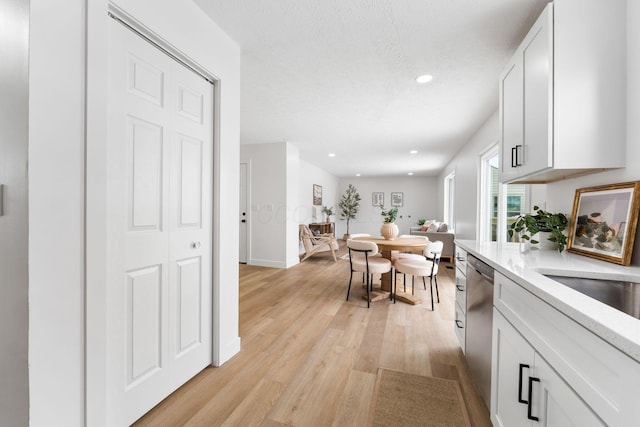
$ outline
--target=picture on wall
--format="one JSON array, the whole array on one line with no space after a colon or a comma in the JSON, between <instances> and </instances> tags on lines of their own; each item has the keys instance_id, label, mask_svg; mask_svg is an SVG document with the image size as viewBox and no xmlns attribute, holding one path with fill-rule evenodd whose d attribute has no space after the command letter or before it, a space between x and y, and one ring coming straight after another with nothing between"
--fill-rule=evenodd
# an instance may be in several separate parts
<instances>
[{"instance_id":1,"label":"picture on wall","mask_svg":"<svg viewBox=\"0 0 640 427\"><path fill-rule=\"evenodd\" d=\"M640 181L631 182L578 189L575 195L568 239L567 251L623 265L630 265L639 210L640 198Z\"/></svg>"},{"instance_id":2,"label":"picture on wall","mask_svg":"<svg viewBox=\"0 0 640 427\"><path fill-rule=\"evenodd\" d=\"M384 204L384 193L382 192L373 192L372 195L372 206L383 206Z\"/></svg>"},{"instance_id":3,"label":"picture on wall","mask_svg":"<svg viewBox=\"0 0 640 427\"><path fill-rule=\"evenodd\" d=\"M313 204L314 206L318 206L322 205L322 186L314 184L313 185Z\"/></svg>"},{"instance_id":4,"label":"picture on wall","mask_svg":"<svg viewBox=\"0 0 640 427\"><path fill-rule=\"evenodd\" d=\"M403 193L401 192L392 192L391 195L391 206L394 207L402 207L403 205Z\"/></svg>"}]
</instances>

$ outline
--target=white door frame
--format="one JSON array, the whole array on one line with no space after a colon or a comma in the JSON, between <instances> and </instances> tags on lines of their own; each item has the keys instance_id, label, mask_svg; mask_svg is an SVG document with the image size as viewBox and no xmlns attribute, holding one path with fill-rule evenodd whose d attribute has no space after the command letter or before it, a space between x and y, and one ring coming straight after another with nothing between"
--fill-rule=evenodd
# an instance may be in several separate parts
<instances>
[{"instance_id":1,"label":"white door frame","mask_svg":"<svg viewBox=\"0 0 640 427\"><path fill-rule=\"evenodd\" d=\"M105 232L107 223L106 212L107 199L106 195L107 93L107 65L108 23L110 19L104 7L105 3L95 3L89 2L87 6L87 27L93 30L87 32L87 51L86 152L86 182L85 215L86 220L85 291L85 412L84 417L86 425L105 425L107 404L106 315L106 244L108 237ZM219 224L220 146L219 142L220 100L219 79L212 73L199 65L127 13L110 4L108 10L145 38L176 59L210 80L214 85L214 98L212 228L213 232L212 255L214 273L212 277L212 320L212 353L214 366L220 363L220 325L215 314L220 312L219 281L216 272L220 245L216 237Z\"/></svg>"}]
</instances>

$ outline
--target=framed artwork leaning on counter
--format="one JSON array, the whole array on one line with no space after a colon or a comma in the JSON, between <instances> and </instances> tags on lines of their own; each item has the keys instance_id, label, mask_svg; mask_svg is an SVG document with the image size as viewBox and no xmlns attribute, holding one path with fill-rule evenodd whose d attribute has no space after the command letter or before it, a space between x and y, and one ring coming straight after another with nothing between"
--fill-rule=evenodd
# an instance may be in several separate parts
<instances>
[{"instance_id":1,"label":"framed artwork leaning on counter","mask_svg":"<svg viewBox=\"0 0 640 427\"><path fill-rule=\"evenodd\" d=\"M640 181L622 183L584 188L576 190L571 218L568 243L568 251L574 253L624 265L630 265L640 205Z\"/></svg>"}]
</instances>

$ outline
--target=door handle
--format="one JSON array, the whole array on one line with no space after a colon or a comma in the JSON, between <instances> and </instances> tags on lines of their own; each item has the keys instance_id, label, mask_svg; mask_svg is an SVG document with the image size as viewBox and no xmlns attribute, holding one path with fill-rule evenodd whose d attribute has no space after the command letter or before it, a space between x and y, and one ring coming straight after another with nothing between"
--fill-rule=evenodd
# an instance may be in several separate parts
<instances>
[{"instance_id":1,"label":"door handle","mask_svg":"<svg viewBox=\"0 0 640 427\"><path fill-rule=\"evenodd\" d=\"M456 319L455 322L457 327L461 329L463 329L464 328L464 324L459 320Z\"/></svg>"},{"instance_id":2,"label":"door handle","mask_svg":"<svg viewBox=\"0 0 640 427\"><path fill-rule=\"evenodd\" d=\"M0 184L0 217L3 216L4 216L4 184Z\"/></svg>"},{"instance_id":3,"label":"door handle","mask_svg":"<svg viewBox=\"0 0 640 427\"><path fill-rule=\"evenodd\" d=\"M522 160L518 158L518 153L522 147L522 145L517 145L511 149L511 167L523 166L522 165ZM514 165L513 158L513 154L514 150L516 154L515 163Z\"/></svg>"},{"instance_id":4,"label":"door handle","mask_svg":"<svg viewBox=\"0 0 640 427\"><path fill-rule=\"evenodd\" d=\"M465 290L464 287L462 287L458 285L456 285L456 289L459 291L463 291Z\"/></svg>"},{"instance_id":5,"label":"door handle","mask_svg":"<svg viewBox=\"0 0 640 427\"><path fill-rule=\"evenodd\" d=\"M519 371L518 392L518 401L519 403L528 404L528 401L523 399L522 397L523 369L525 368L529 369L530 367L529 365L525 364L519 364ZM530 400L530 395L531 391L529 391L529 398Z\"/></svg>"},{"instance_id":6,"label":"door handle","mask_svg":"<svg viewBox=\"0 0 640 427\"><path fill-rule=\"evenodd\" d=\"M197 249L200 248L201 244L200 242L193 242L192 241L191 246L193 249Z\"/></svg>"},{"instance_id":7,"label":"door handle","mask_svg":"<svg viewBox=\"0 0 640 427\"><path fill-rule=\"evenodd\" d=\"M530 420L539 421L538 417L532 415L533 395L532 396L533 388L533 382L540 382L540 379L538 378L533 377L529 377L528 387L529 399L527 406L528 406L527 411L527 418Z\"/></svg>"}]
</instances>

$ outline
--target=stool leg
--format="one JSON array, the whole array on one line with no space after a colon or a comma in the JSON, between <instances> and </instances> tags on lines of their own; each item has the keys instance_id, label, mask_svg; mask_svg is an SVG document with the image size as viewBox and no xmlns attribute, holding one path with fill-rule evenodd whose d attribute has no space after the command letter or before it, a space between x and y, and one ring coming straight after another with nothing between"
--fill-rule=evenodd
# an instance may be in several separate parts
<instances>
[{"instance_id":1,"label":"stool leg","mask_svg":"<svg viewBox=\"0 0 640 427\"><path fill-rule=\"evenodd\" d=\"M434 307L433 290L433 285L431 281L430 280L430 285L431 301L431 305L432 311L434 311Z\"/></svg>"},{"instance_id":2,"label":"stool leg","mask_svg":"<svg viewBox=\"0 0 640 427\"><path fill-rule=\"evenodd\" d=\"M353 269L350 274L350 277L348 286L348 290L346 300L348 301L352 281L353 273Z\"/></svg>"},{"instance_id":3,"label":"stool leg","mask_svg":"<svg viewBox=\"0 0 640 427\"><path fill-rule=\"evenodd\" d=\"M397 285L397 275L394 273L392 276L392 290L393 302L395 305L396 301Z\"/></svg>"},{"instance_id":4,"label":"stool leg","mask_svg":"<svg viewBox=\"0 0 640 427\"><path fill-rule=\"evenodd\" d=\"M367 307L370 308L370 289L369 276L367 273L367 281L366 285L367 289Z\"/></svg>"}]
</instances>

